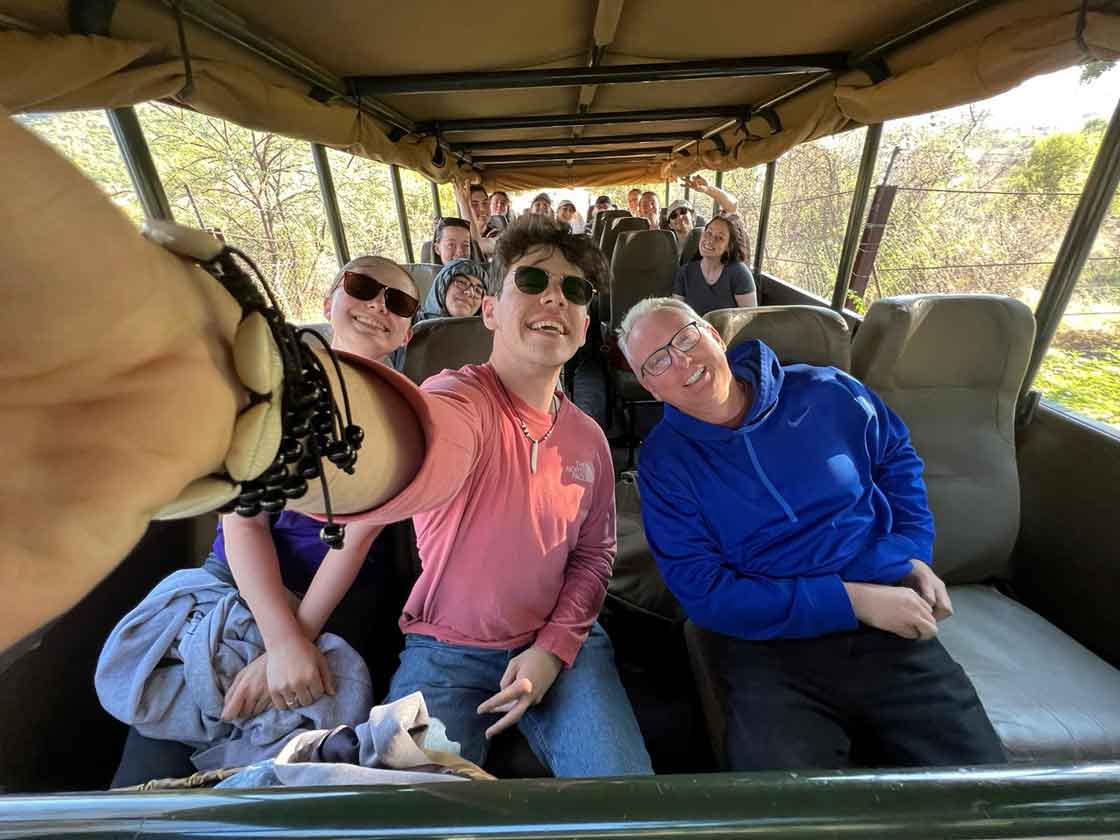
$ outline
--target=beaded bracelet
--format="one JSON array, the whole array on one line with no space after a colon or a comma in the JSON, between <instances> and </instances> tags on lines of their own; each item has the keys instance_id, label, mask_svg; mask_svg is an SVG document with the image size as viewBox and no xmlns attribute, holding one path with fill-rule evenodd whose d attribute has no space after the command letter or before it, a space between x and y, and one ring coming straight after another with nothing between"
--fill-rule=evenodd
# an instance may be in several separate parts
<instances>
[{"instance_id":1,"label":"beaded bracelet","mask_svg":"<svg viewBox=\"0 0 1120 840\"><path fill-rule=\"evenodd\" d=\"M237 375L249 394L249 405L239 415L235 425L233 441L225 459L225 472L194 481L174 503L161 511L158 518L189 516L216 507L220 513L235 513L247 517L282 511L289 501L305 496L309 479L320 479L326 519L319 537L332 549L344 547L344 526L334 520L322 459L352 475L365 433L353 422L348 395L338 360L327 341L315 331L289 324L262 274L248 255L204 232L165 221L149 220L144 224L143 235L172 252L193 262L211 275L238 301L243 315L234 340L234 358ZM325 367L305 338L318 341L335 368L344 408L340 411ZM265 295L238 262L238 258L252 269Z\"/></svg>"}]
</instances>

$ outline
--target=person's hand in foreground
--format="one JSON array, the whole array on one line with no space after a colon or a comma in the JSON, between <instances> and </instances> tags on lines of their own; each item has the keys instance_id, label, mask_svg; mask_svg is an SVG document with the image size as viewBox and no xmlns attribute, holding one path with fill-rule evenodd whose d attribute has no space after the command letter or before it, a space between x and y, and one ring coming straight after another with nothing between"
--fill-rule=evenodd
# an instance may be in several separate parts
<instances>
[{"instance_id":1,"label":"person's hand in foreground","mask_svg":"<svg viewBox=\"0 0 1120 840\"><path fill-rule=\"evenodd\" d=\"M477 707L477 714L504 713L502 717L486 730L485 737L490 738L516 724L530 706L538 704L549 690L563 667L561 660L549 651L533 646L511 659L499 683L501 690Z\"/></svg>"}]
</instances>

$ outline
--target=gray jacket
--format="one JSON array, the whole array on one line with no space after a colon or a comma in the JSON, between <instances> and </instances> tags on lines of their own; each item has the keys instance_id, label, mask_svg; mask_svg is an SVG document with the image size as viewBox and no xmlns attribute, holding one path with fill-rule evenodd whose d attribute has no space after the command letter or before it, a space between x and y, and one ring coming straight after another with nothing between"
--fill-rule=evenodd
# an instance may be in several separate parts
<instances>
[{"instance_id":1,"label":"gray jacket","mask_svg":"<svg viewBox=\"0 0 1120 840\"><path fill-rule=\"evenodd\" d=\"M292 710L269 709L252 719L227 722L220 719L225 694L237 673L265 650L254 619L234 588L203 569L185 569L172 573L117 625L107 640L98 661L94 682L100 702L108 712L148 737L182 742L198 748L191 761L201 770L245 765L276 755L287 740L302 732L365 722L373 702L371 679L363 659L345 642L334 634L322 634L316 643L324 655L336 682L336 695L325 695L309 706Z\"/></svg>"}]
</instances>

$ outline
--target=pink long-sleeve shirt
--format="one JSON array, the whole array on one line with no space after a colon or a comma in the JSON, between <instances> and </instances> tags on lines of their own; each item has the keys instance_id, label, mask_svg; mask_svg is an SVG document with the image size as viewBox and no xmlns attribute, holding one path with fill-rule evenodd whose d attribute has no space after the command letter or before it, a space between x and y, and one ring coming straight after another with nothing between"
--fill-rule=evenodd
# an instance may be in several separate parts
<instances>
[{"instance_id":1,"label":"pink long-sleeve shirt","mask_svg":"<svg viewBox=\"0 0 1120 840\"><path fill-rule=\"evenodd\" d=\"M428 448L420 471L400 494L374 510L349 517L391 522L413 514L422 570L405 606L400 623L403 631L428 635L450 643L508 650L531 642L550 651L570 667L601 608L616 548L613 469L609 448L599 426L560 393L555 429L539 447L537 473L530 472L530 442L523 434L516 413L523 418L532 436L539 440L549 428L551 417L505 392L489 364L443 372L426 380L419 393L406 379L380 365L376 373L403 395L418 414Z\"/></svg>"}]
</instances>

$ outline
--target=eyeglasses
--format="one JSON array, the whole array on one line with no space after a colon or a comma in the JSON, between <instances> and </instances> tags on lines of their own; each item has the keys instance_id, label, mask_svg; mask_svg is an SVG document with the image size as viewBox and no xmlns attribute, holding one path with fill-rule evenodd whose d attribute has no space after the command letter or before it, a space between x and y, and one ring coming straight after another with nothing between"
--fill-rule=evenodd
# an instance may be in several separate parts
<instances>
[{"instance_id":1,"label":"eyeglasses","mask_svg":"<svg viewBox=\"0 0 1120 840\"><path fill-rule=\"evenodd\" d=\"M343 273L342 286L348 295L362 301L373 301L384 290L384 302L388 311L403 318L410 318L415 314L420 302L408 293L382 283L376 279L361 273L347 271Z\"/></svg>"},{"instance_id":2,"label":"eyeglasses","mask_svg":"<svg viewBox=\"0 0 1120 840\"><path fill-rule=\"evenodd\" d=\"M451 282L461 293L475 297L482 298L485 294L485 287L481 284L472 282L464 276L456 275Z\"/></svg>"},{"instance_id":3,"label":"eyeglasses","mask_svg":"<svg viewBox=\"0 0 1120 840\"><path fill-rule=\"evenodd\" d=\"M550 273L536 266L518 266L514 272L514 281L517 288L525 294L534 295L542 294L548 287L550 278ZM587 305L595 294L595 289L592 283L582 277L571 275L563 275L561 279L561 287L563 295L567 300L576 305Z\"/></svg>"},{"instance_id":4,"label":"eyeglasses","mask_svg":"<svg viewBox=\"0 0 1120 840\"><path fill-rule=\"evenodd\" d=\"M640 373L647 376L654 377L663 375L672 365L671 347L682 353L687 353L696 347L702 336L699 326L696 321L691 321L676 332L668 343L656 350L647 357L640 368Z\"/></svg>"},{"instance_id":5,"label":"eyeglasses","mask_svg":"<svg viewBox=\"0 0 1120 840\"><path fill-rule=\"evenodd\" d=\"M690 212L688 210L678 209L668 216L669 220L671 221L683 216L687 216Z\"/></svg>"}]
</instances>

